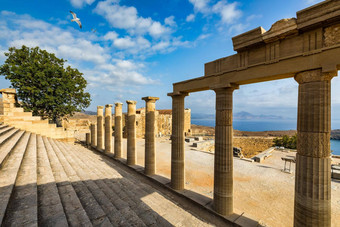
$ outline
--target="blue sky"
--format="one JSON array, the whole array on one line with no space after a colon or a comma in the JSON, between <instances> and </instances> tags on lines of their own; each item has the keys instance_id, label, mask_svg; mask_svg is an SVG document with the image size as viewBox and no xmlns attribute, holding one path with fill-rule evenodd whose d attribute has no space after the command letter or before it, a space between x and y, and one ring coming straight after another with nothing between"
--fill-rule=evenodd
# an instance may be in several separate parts
<instances>
[{"instance_id":1,"label":"blue sky","mask_svg":"<svg viewBox=\"0 0 340 227\"><path fill-rule=\"evenodd\" d=\"M118 101L137 100L137 107L142 107L146 104L140 98L144 96L158 96L157 108L167 109L171 108L171 98L165 95L172 90L172 83L201 76L204 72L204 63L233 54L231 37L256 27L261 26L268 30L274 22L283 18L296 17L296 12L320 1L306 0L247 0L229 1L223 0L99 0L0 0L0 65L6 60L4 54L10 46L22 47L20 45L36 46L54 53L59 57L68 60L68 64L80 70L89 83L88 88L93 100L88 110L96 110L96 106ZM255 114L279 115L288 118L296 118L297 96L297 83L292 79L242 86L234 94L234 112L246 111ZM186 99L186 107L191 108L193 113L215 113L215 94L211 91L191 94ZM332 109L333 119L340 119L340 78L335 77L332 86ZM71 21L70 10L74 11L82 22L83 28L79 29L78 25ZM1 88L10 86L9 82L0 76Z\"/></svg>"}]
</instances>

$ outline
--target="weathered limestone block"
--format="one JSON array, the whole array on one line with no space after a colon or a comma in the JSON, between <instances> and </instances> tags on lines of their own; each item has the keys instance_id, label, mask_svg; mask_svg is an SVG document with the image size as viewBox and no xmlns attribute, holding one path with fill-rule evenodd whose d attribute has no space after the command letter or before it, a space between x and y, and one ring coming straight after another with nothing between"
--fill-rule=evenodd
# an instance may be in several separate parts
<instances>
[{"instance_id":1,"label":"weathered limestone block","mask_svg":"<svg viewBox=\"0 0 340 227\"><path fill-rule=\"evenodd\" d=\"M114 154L117 159L122 157L122 105L124 104L117 102L119 103L115 103L115 120L114 139Z\"/></svg>"},{"instance_id":2,"label":"weathered limestone block","mask_svg":"<svg viewBox=\"0 0 340 227\"><path fill-rule=\"evenodd\" d=\"M111 104L107 104L106 106L105 104L105 153L112 153L112 117L112 106Z\"/></svg>"},{"instance_id":3,"label":"weathered limestone block","mask_svg":"<svg viewBox=\"0 0 340 227\"><path fill-rule=\"evenodd\" d=\"M104 127L103 110L104 106L98 106L97 109L97 149L102 151L103 149L104 151Z\"/></svg>"},{"instance_id":4,"label":"weathered limestone block","mask_svg":"<svg viewBox=\"0 0 340 227\"><path fill-rule=\"evenodd\" d=\"M324 73L320 69L300 73L295 76L295 80L299 83L298 114L297 153L295 192L294 219L294 226L331 226L331 197L330 142L331 120L331 94L330 90L332 77L336 76L338 72Z\"/></svg>"},{"instance_id":5,"label":"weathered limestone block","mask_svg":"<svg viewBox=\"0 0 340 227\"><path fill-rule=\"evenodd\" d=\"M340 44L340 24L336 24L338 25L335 25L328 27L324 29L324 46L327 47L332 46L338 44Z\"/></svg>"},{"instance_id":6,"label":"weathered limestone block","mask_svg":"<svg viewBox=\"0 0 340 227\"><path fill-rule=\"evenodd\" d=\"M127 132L127 164L130 165L135 165L137 161L136 144L136 101L133 101L130 100L126 101L128 105L128 113Z\"/></svg>"},{"instance_id":7,"label":"weathered limestone block","mask_svg":"<svg viewBox=\"0 0 340 227\"><path fill-rule=\"evenodd\" d=\"M156 154L155 147L156 125L156 119L155 102L160 98L156 97L143 97L142 100L145 100L146 104L146 111L145 138L145 174L148 175L154 175L156 172Z\"/></svg>"}]
</instances>

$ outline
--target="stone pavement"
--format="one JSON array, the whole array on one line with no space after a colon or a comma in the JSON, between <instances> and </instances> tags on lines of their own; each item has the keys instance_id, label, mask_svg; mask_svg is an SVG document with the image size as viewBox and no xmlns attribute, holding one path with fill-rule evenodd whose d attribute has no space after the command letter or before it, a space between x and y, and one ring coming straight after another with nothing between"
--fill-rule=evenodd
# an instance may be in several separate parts
<instances>
[{"instance_id":1,"label":"stone pavement","mask_svg":"<svg viewBox=\"0 0 340 227\"><path fill-rule=\"evenodd\" d=\"M140 180L135 176L128 173L109 158L93 152L85 148L27 132L13 129L0 124L0 222L2 226L69 226L176 226L209 226L209 223L182 208L166 195Z\"/></svg>"}]
</instances>

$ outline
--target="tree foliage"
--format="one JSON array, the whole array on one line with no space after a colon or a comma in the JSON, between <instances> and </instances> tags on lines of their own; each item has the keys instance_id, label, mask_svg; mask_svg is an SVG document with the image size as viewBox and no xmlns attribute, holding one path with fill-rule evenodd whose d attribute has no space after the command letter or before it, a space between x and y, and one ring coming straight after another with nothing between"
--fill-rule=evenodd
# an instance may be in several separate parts
<instances>
[{"instance_id":1,"label":"tree foliage","mask_svg":"<svg viewBox=\"0 0 340 227\"><path fill-rule=\"evenodd\" d=\"M290 137L286 135L285 135L281 138L276 138L272 141L274 142L274 146L280 146L291 149L296 149L297 147L297 136L295 135L291 137Z\"/></svg>"},{"instance_id":2,"label":"tree foliage","mask_svg":"<svg viewBox=\"0 0 340 227\"><path fill-rule=\"evenodd\" d=\"M85 92L87 81L81 76L84 75L76 69L71 68L70 66L64 67L66 60L57 58L53 53L49 53L45 50L41 50L39 47L31 48L22 45L22 49L18 49L14 47L10 47L8 53L4 53L7 58L4 63L0 68L0 74L5 76L6 79L10 80L12 87L17 89L17 95L20 101L20 106L27 111L32 111L34 115L42 116L44 118L48 118L55 121L68 114L72 115L74 111L79 111L83 110L89 106L91 101L89 93Z\"/></svg>"}]
</instances>

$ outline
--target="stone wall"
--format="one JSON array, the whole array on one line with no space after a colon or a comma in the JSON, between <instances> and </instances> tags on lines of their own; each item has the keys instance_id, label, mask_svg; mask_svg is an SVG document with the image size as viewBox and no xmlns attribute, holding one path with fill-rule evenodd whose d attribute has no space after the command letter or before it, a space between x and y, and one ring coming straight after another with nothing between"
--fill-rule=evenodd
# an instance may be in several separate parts
<instances>
[{"instance_id":1,"label":"stone wall","mask_svg":"<svg viewBox=\"0 0 340 227\"><path fill-rule=\"evenodd\" d=\"M273 146L273 137L234 137L233 140L233 147L237 147L242 149L242 152L245 157L249 158L257 154L258 153L263 151Z\"/></svg>"}]
</instances>

